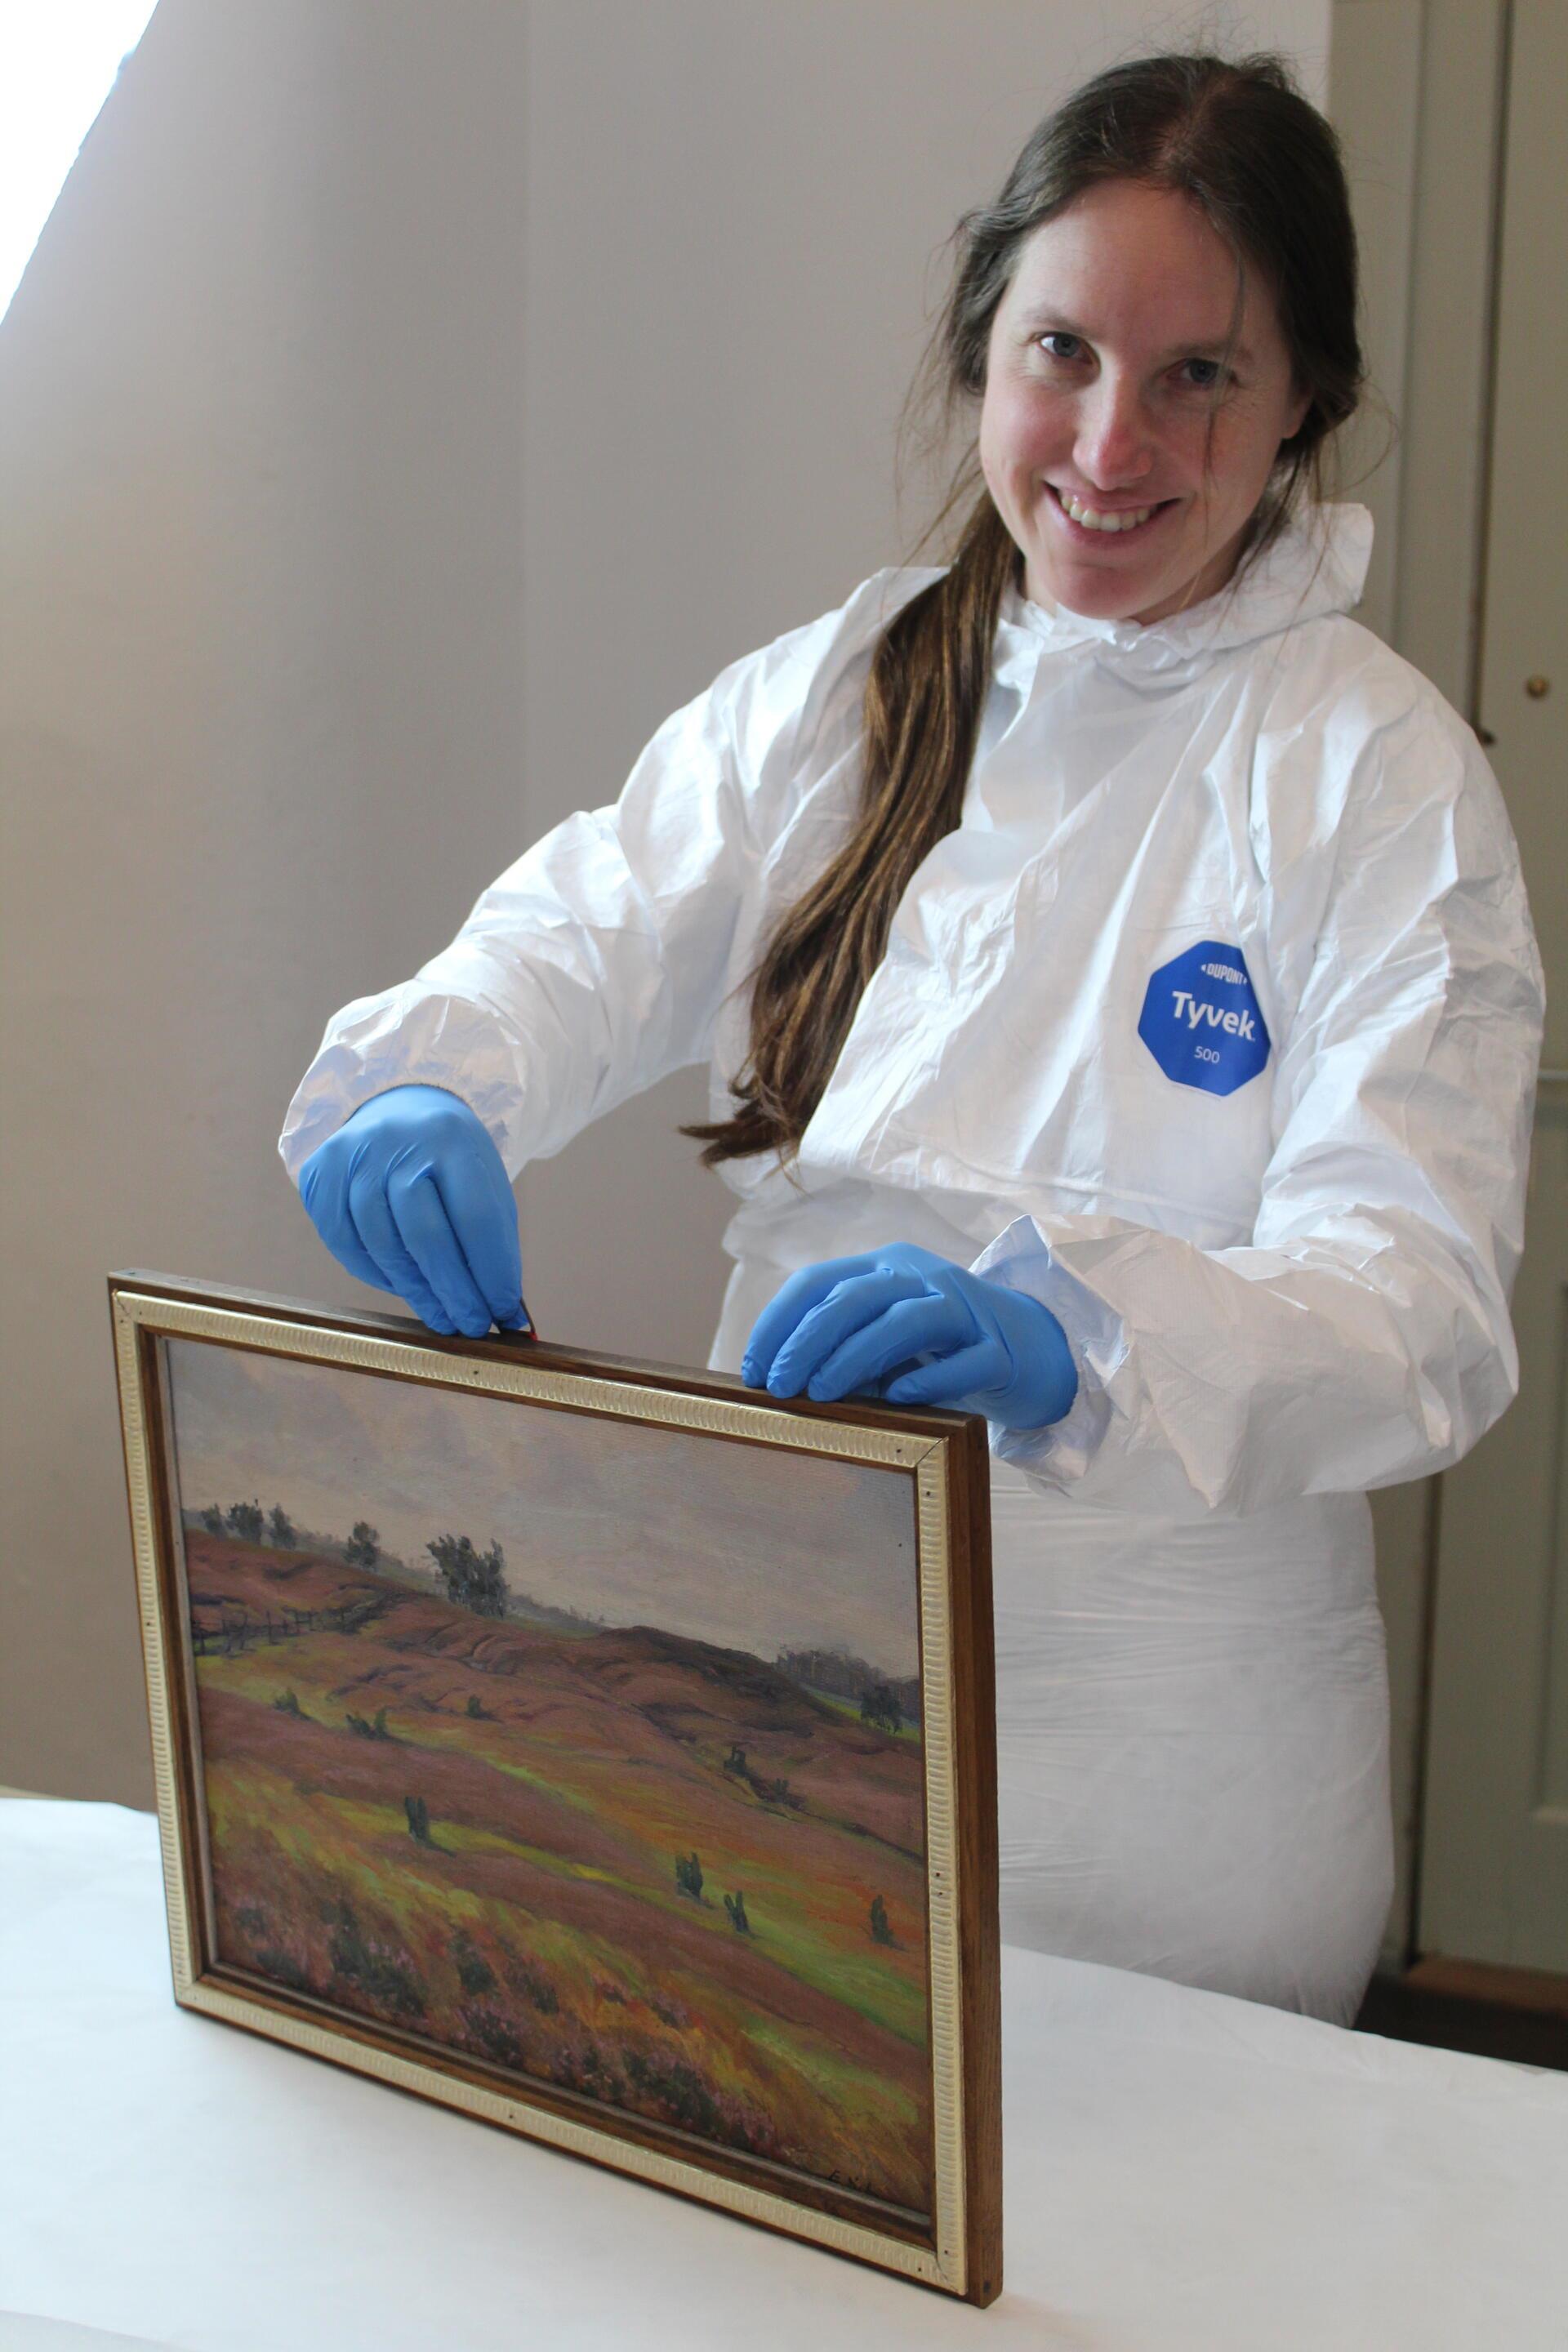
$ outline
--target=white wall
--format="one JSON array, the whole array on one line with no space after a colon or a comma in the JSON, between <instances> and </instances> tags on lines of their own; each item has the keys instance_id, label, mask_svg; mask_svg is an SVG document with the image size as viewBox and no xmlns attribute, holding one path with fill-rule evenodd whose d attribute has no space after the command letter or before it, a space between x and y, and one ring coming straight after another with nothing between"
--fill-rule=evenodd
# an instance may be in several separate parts
<instances>
[{"instance_id":1,"label":"white wall","mask_svg":"<svg viewBox=\"0 0 1568 2352\"><path fill-rule=\"evenodd\" d=\"M361 1293L318 1245L275 1157L282 1108L331 1006L431 952L517 841L521 749L521 345L526 23L513 9L165 0L78 164L0 333L0 510L5 511L0 760L6 804L0 906L0 1117L6 1129L0 1412L0 1782L147 1802L151 1786L104 1288L107 1270L133 1264L349 1303Z\"/></svg>"},{"instance_id":2,"label":"white wall","mask_svg":"<svg viewBox=\"0 0 1568 2352\"><path fill-rule=\"evenodd\" d=\"M260 9L165 0L87 147L0 333L0 495L5 517L0 721L7 826L0 888L0 1115L6 1126L0 1542L0 1782L147 1803L150 1786L103 1276L132 1264L348 1304L365 1296L319 1248L274 1156L282 1107L333 1007L408 973L449 936L486 879L569 809L611 798L658 721L736 656L838 602L867 572L903 557L922 517L892 509L892 425L942 284L941 246L963 207L993 191L1037 116L1110 57L1199 38L1287 49L1322 101L1329 0L1198 9L1014 0L808 0L737 8L731 0L270 0ZM552 1338L700 1362L722 1288L725 1194L674 1127L703 1113L701 1076L689 1071L619 1111L522 1180L526 1295Z\"/></svg>"}]
</instances>

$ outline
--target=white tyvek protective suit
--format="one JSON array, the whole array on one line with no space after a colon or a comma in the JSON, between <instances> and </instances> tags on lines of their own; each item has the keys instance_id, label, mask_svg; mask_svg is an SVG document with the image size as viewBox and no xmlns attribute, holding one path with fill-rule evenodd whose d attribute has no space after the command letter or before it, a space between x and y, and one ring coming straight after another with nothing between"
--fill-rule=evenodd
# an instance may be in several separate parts
<instances>
[{"instance_id":1,"label":"white tyvek protective suit","mask_svg":"<svg viewBox=\"0 0 1568 2352\"><path fill-rule=\"evenodd\" d=\"M1453 1464L1506 1407L1518 1381L1508 1302L1518 1258L1543 989L1515 846L1495 779L1473 733L1425 677L1350 618L1371 554L1372 516L1355 504L1308 509L1238 586L1155 625L1102 621L1006 594L963 820L916 872L798 1156L799 1191L766 1155L721 1166L739 1203L724 1237L734 1264L709 1363L735 1371L753 1320L793 1268L884 1242L916 1242L1042 1298L1073 1343L1081 1387L1067 1420L1041 1432L992 1432L1004 1937L1039 1948L1150 1971L1347 2021L1373 1963L1392 1888L1385 1668L1364 1491ZM573 814L487 889L456 940L407 982L340 1011L290 1106L279 1148L290 1173L367 1097L409 1080L451 1087L483 1118L513 1174L668 1071L707 1061L715 1118L747 1054L747 980L771 923L837 853L855 814L861 695L878 629L939 567L879 572L834 611L737 661L657 730L614 804Z\"/></svg>"}]
</instances>

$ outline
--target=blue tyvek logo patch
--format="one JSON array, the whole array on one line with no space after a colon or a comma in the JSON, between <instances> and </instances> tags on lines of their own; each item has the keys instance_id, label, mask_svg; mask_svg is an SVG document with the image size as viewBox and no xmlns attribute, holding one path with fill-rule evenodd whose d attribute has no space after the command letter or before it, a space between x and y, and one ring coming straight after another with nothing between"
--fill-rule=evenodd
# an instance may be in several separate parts
<instances>
[{"instance_id":1,"label":"blue tyvek logo patch","mask_svg":"<svg viewBox=\"0 0 1568 2352\"><path fill-rule=\"evenodd\" d=\"M1220 1096L1228 1096L1259 1074L1268 1060L1271 1042L1243 958L1238 949L1205 940L1155 971L1149 981L1137 1031L1165 1075L1173 1081Z\"/></svg>"}]
</instances>

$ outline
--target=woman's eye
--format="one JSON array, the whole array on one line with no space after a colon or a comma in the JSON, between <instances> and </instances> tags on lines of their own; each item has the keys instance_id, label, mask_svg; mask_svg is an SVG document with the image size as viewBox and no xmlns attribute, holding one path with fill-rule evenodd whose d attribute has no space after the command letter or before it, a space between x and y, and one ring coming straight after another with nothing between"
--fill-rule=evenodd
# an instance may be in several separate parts
<instances>
[{"instance_id":1,"label":"woman's eye","mask_svg":"<svg viewBox=\"0 0 1568 2352\"><path fill-rule=\"evenodd\" d=\"M1213 391L1223 378L1228 379L1229 374L1217 361L1195 356L1180 363L1183 368L1196 368L1210 371L1206 377L1199 381L1188 380L1185 388L1199 391ZM1080 339L1064 331L1049 331L1036 339L1043 346L1064 342L1079 346ZM1075 352L1065 353L1047 348L1046 356L1067 363L1078 355Z\"/></svg>"}]
</instances>

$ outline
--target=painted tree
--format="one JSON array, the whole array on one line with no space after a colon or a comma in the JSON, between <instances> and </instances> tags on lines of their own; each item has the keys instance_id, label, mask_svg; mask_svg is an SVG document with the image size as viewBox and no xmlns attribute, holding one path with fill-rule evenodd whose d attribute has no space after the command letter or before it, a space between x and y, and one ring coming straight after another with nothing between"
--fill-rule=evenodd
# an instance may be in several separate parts
<instances>
[{"instance_id":1,"label":"painted tree","mask_svg":"<svg viewBox=\"0 0 1568 2352\"><path fill-rule=\"evenodd\" d=\"M226 1515L226 1522L229 1531L239 1539L259 1545L264 1539L266 1522L258 1498L250 1503L237 1503L230 1507Z\"/></svg>"},{"instance_id":2,"label":"painted tree","mask_svg":"<svg viewBox=\"0 0 1568 2352\"><path fill-rule=\"evenodd\" d=\"M505 1616L508 1596L504 1575L504 1558L499 1542L493 1542L484 1553L478 1550L469 1537L445 1535L426 1546L443 1578L450 1601L479 1615L498 1619Z\"/></svg>"},{"instance_id":3,"label":"painted tree","mask_svg":"<svg viewBox=\"0 0 1568 2352\"><path fill-rule=\"evenodd\" d=\"M221 1536L225 1530L225 1519L222 1508L215 1504L203 1509L200 1516L203 1526L206 1532L214 1536Z\"/></svg>"},{"instance_id":4,"label":"painted tree","mask_svg":"<svg viewBox=\"0 0 1568 2352\"><path fill-rule=\"evenodd\" d=\"M860 1704L860 1719L874 1727L895 1734L902 1727L903 1713L898 1696L886 1682L877 1682L863 1693Z\"/></svg>"},{"instance_id":5,"label":"painted tree","mask_svg":"<svg viewBox=\"0 0 1568 2352\"><path fill-rule=\"evenodd\" d=\"M296 1549L297 1544L297 1532L292 1522L280 1505L274 1505L268 1519L268 1539L275 1548L285 1549Z\"/></svg>"},{"instance_id":6,"label":"painted tree","mask_svg":"<svg viewBox=\"0 0 1568 2352\"><path fill-rule=\"evenodd\" d=\"M869 1910L869 1925L872 1940L879 1945L891 1946L895 1943L883 1896L878 1893L871 1900Z\"/></svg>"},{"instance_id":7,"label":"painted tree","mask_svg":"<svg viewBox=\"0 0 1568 2352\"><path fill-rule=\"evenodd\" d=\"M344 1547L345 1564L368 1570L374 1568L380 1556L378 1530L366 1520L362 1519L354 1523L349 1542Z\"/></svg>"}]
</instances>

